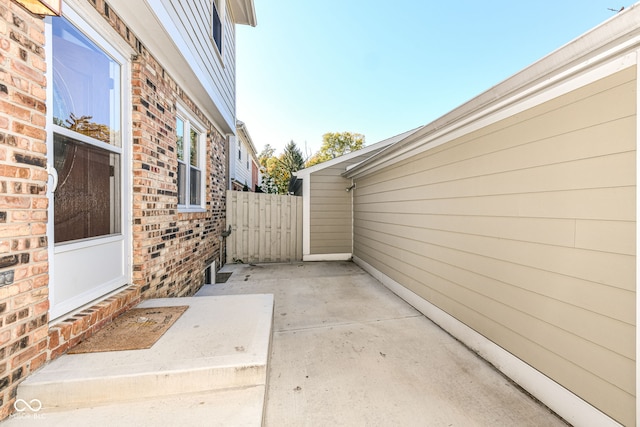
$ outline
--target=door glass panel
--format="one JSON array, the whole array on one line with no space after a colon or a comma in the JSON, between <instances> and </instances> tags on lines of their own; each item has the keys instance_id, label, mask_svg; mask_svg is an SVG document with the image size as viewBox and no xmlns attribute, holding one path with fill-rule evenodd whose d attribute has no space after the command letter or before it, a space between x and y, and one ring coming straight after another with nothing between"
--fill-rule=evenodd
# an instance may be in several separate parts
<instances>
[{"instance_id":1,"label":"door glass panel","mask_svg":"<svg viewBox=\"0 0 640 427\"><path fill-rule=\"evenodd\" d=\"M54 194L54 228L55 244L69 241L113 234L121 232L120 155L61 135L57 134L54 137L54 165L58 173L58 185Z\"/></svg>"},{"instance_id":2,"label":"door glass panel","mask_svg":"<svg viewBox=\"0 0 640 427\"><path fill-rule=\"evenodd\" d=\"M121 146L120 135L120 65L88 38L74 27L65 18L57 17L52 19L53 48L53 123L115 146Z\"/></svg>"}]
</instances>

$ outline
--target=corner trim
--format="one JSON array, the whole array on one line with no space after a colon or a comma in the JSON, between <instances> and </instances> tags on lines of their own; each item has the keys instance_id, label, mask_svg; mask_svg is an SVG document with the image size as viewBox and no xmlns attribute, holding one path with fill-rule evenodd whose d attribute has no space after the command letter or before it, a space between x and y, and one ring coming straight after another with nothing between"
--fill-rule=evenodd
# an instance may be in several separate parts
<instances>
[{"instance_id":1,"label":"corner trim","mask_svg":"<svg viewBox=\"0 0 640 427\"><path fill-rule=\"evenodd\" d=\"M353 256L354 262L392 291L454 337L459 340L505 375L515 382L565 420L573 425L598 427L609 426L622 426L620 424L581 398L513 355L460 321L403 286L357 256Z\"/></svg>"}]
</instances>

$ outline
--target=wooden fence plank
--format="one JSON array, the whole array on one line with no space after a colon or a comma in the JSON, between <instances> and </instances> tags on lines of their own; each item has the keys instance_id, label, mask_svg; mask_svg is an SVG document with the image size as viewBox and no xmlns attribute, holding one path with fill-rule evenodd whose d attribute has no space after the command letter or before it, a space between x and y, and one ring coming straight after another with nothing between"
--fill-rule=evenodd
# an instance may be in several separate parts
<instances>
[{"instance_id":1,"label":"wooden fence plank","mask_svg":"<svg viewBox=\"0 0 640 427\"><path fill-rule=\"evenodd\" d=\"M226 213L227 225L231 225L232 233L226 240L226 263L240 262L249 263L280 262L302 261L302 198L295 196L287 196L247 192L227 191L227 209Z\"/></svg>"}]
</instances>

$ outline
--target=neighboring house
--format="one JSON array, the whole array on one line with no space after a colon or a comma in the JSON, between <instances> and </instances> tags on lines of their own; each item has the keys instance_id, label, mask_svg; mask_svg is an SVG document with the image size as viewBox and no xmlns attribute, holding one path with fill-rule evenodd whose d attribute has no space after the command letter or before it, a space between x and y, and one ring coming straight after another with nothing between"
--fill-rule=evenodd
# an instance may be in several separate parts
<instances>
[{"instance_id":1,"label":"neighboring house","mask_svg":"<svg viewBox=\"0 0 640 427\"><path fill-rule=\"evenodd\" d=\"M346 178L342 176L347 167L361 162L391 145L405 138L418 129L414 129L373 144L358 150L293 173L298 181L302 180L303 213L303 261L314 261L349 260L352 256L353 250L352 231L353 215L351 191L352 180Z\"/></svg>"},{"instance_id":2,"label":"neighboring house","mask_svg":"<svg viewBox=\"0 0 640 427\"><path fill-rule=\"evenodd\" d=\"M42 19L27 12L11 0L0 0L0 64L0 206L1 237L0 246L0 419L10 414L17 386L22 379L144 298L192 295L222 258L221 234L225 228L226 139L236 131L235 102L235 24L256 25L253 0L191 0L67 0L62 2L62 16Z\"/></svg>"},{"instance_id":3,"label":"neighboring house","mask_svg":"<svg viewBox=\"0 0 640 427\"><path fill-rule=\"evenodd\" d=\"M245 190L250 191L256 191L256 186L260 185L259 176L259 165L255 147L244 122L238 120L236 123L236 135L230 137L229 162L229 190L241 191Z\"/></svg>"}]
</instances>

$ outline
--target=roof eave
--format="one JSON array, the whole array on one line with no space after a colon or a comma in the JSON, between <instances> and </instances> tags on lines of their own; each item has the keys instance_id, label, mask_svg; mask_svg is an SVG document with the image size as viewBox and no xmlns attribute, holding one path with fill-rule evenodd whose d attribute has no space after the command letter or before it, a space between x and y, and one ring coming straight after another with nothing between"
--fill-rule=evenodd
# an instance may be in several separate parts
<instances>
[{"instance_id":1,"label":"roof eave","mask_svg":"<svg viewBox=\"0 0 640 427\"><path fill-rule=\"evenodd\" d=\"M234 23L244 25L249 25L253 27L257 26L257 21L254 2L253 0L230 0L229 2L234 20Z\"/></svg>"},{"instance_id":2,"label":"roof eave","mask_svg":"<svg viewBox=\"0 0 640 427\"><path fill-rule=\"evenodd\" d=\"M353 151L310 167L294 172L297 177L301 177L309 175L312 173L335 165L349 160L355 157L367 154L376 150L383 150L387 147L403 139L409 135L420 129L419 127L405 132L367 146L359 150Z\"/></svg>"}]
</instances>

